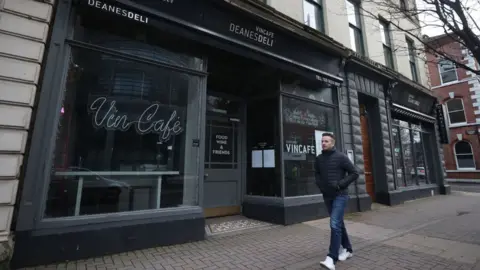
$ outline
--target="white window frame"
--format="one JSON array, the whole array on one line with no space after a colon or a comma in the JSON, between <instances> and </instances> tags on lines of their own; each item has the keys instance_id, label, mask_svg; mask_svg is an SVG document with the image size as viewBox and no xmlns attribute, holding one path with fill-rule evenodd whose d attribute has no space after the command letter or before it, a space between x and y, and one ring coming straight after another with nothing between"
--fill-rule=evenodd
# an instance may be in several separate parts
<instances>
[{"instance_id":1,"label":"white window frame","mask_svg":"<svg viewBox=\"0 0 480 270\"><path fill-rule=\"evenodd\" d=\"M466 119L465 109L464 105L463 98L457 97L456 98L450 99L445 102L445 107L447 114L449 122L449 125L452 126L463 125L467 123L467 117ZM464 122L452 123L450 117L450 113L451 113L448 107L448 102L455 100L458 100L456 99L460 99L462 105L462 109L464 116L465 120ZM458 112L461 110L456 110L452 112Z\"/></svg>"},{"instance_id":2,"label":"white window frame","mask_svg":"<svg viewBox=\"0 0 480 270\"><path fill-rule=\"evenodd\" d=\"M442 78L442 74L440 66L440 62L445 61L450 61L446 59L440 59L437 64L437 68L439 73L439 77L440 79L441 85L446 85L453 84L458 82L458 69L456 65L456 64L451 61L449 62L452 62L454 66L455 75L457 79L449 82L444 83Z\"/></svg>"},{"instance_id":3,"label":"white window frame","mask_svg":"<svg viewBox=\"0 0 480 270\"><path fill-rule=\"evenodd\" d=\"M456 164L457 170L464 171L476 170L475 156L473 150L471 143L467 141L461 140L463 141L457 141L453 146L454 153ZM467 143L470 147L471 154L458 154L461 155L471 155L473 161L474 167L462 168L459 167L458 158L457 160L456 145L461 142L463 143Z\"/></svg>"}]
</instances>

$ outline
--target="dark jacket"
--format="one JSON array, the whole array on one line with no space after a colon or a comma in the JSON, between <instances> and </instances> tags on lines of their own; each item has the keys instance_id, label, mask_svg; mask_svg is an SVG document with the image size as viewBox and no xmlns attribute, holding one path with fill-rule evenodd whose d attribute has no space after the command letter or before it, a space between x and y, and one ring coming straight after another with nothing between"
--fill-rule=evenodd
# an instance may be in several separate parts
<instances>
[{"instance_id":1,"label":"dark jacket","mask_svg":"<svg viewBox=\"0 0 480 270\"><path fill-rule=\"evenodd\" d=\"M316 158L315 167L315 178L317 186L319 187L324 197L329 198L333 198L339 194L348 195L348 186L353 182L357 180L359 176L357 168L355 167L347 156L334 148L331 150L323 150L321 154Z\"/></svg>"}]
</instances>

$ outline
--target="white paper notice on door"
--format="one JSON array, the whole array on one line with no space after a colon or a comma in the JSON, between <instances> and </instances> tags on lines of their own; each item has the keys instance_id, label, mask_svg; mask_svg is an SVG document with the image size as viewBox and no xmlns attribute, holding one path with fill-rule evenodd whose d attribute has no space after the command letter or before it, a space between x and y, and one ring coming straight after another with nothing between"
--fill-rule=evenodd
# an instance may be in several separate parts
<instances>
[{"instance_id":1,"label":"white paper notice on door","mask_svg":"<svg viewBox=\"0 0 480 270\"><path fill-rule=\"evenodd\" d=\"M316 156L320 155L322 152L322 137L324 133L327 133L327 131L325 131L315 130L315 144Z\"/></svg>"},{"instance_id":2,"label":"white paper notice on door","mask_svg":"<svg viewBox=\"0 0 480 270\"><path fill-rule=\"evenodd\" d=\"M262 168L263 166L263 151L261 150L252 150L252 168Z\"/></svg>"},{"instance_id":3,"label":"white paper notice on door","mask_svg":"<svg viewBox=\"0 0 480 270\"><path fill-rule=\"evenodd\" d=\"M275 150L273 149L266 149L268 150L263 150L263 164L264 168L275 168Z\"/></svg>"}]
</instances>

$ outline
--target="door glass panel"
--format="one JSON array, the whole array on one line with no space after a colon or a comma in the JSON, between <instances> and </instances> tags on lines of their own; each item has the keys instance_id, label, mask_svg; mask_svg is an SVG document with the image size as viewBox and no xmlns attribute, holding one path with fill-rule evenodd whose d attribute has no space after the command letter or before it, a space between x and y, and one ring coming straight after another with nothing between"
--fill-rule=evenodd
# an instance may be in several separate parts
<instances>
[{"instance_id":1,"label":"door glass panel","mask_svg":"<svg viewBox=\"0 0 480 270\"><path fill-rule=\"evenodd\" d=\"M226 127L220 127L212 126L211 131L211 142L210 159L212 163L233 163L233 146L234 142L233 133L233 129Z\"/></svg>"}]
</instances>

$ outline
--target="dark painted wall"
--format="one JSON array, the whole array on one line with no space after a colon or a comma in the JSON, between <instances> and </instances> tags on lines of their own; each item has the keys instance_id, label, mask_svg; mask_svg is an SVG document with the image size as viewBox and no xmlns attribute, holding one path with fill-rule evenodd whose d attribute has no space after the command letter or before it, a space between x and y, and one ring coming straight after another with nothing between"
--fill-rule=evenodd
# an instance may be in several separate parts
<instances>
[{"instance_id":1,"label":"dark painted wall","mask_svg":"<svg viewBox=\"0 0 480 270\"><path fill-rule=\"evenodd\" d=\"M359 100L359 93L367 95L378 100L377 104L371 111L378 112L378 116L371 118L370 122L371 130L373 135L380 135L381 140L372 140L373 147L372 158L374 162L376 162L374 175L376 184L376 192L386 192L394 190L394 182L393 165L391 145L389 123L389 118L383 84L361 75L350 71L347 75L348 82L344 83L344 88L342 92L342 117L344 132L345 145L346 149L353 149L355 154L355 161L358 168L364 171L364 163L360 121ZM357 182L359 195L366 193L365 188L365 176L362 174ZM351 109L351 118L349 114ZM346 87L348 87L348 94Z\"/></svg>"}]
</instances>

